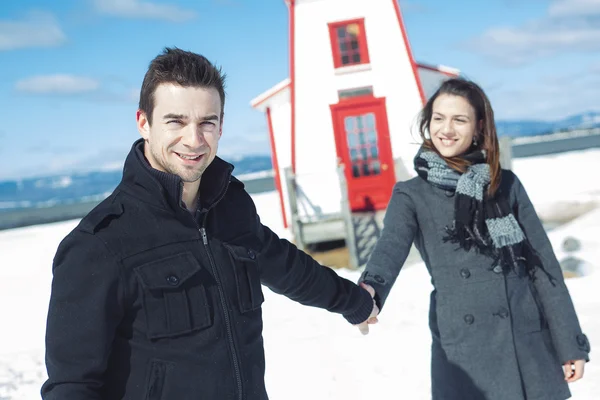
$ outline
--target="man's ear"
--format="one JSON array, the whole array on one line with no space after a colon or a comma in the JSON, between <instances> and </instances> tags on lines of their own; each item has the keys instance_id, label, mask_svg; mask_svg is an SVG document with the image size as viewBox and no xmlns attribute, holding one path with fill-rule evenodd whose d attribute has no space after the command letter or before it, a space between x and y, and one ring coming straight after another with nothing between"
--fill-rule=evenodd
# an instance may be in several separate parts
<instances>
[{"instance_id":1,"label":"man's ear","mask_svg":"<svg viewBox=\"0 0 600 400\"><path fill-rule=\"evenodd\" d=\"M224 113L221 117L221 119L219 129L219 139L222 135L222 133L224 121Z\"/></svg>"},{"instance_id":2,"label":"man's ear","mask_svg":"<svg viewBox=\"0 0 600 400\"><path fill-rule=\"evenodd\" d=\"M138 131L142 137L146 140L148 140L149 136L149 132L150 124L147 118L147 116L145 112L139 109L138 108L136 115L137 125Z\"/></svg>"}]
</instances>

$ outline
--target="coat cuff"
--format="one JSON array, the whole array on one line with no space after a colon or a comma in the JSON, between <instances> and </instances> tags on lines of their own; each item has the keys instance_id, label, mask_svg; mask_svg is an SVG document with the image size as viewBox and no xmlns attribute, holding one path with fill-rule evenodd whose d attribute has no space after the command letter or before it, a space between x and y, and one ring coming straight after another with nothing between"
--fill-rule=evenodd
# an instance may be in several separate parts
<instances>
[{"instance_id":1,"label":"coat cuff","mask_svg":"<svg viewBox=\"0 0 600 400\"><path fill-rule=\"evenodd\" d=\"M582 333L581 333L576 336L576 340L578 348L578 350L582 353L583 357L584 358L576 358L579 359L585 359L586 363L587 362L589 361L589 354L591 350L591 347L588 339L586 335Z\"/></svg>"},{"instance_id":2,"label":"coat cuff","mask_svg":"<svg viewBox=\"0 0 600 400\"><path fill-rule=\"evenodd\" d=\"M389 289L386 280L381 276L377 274L374 274L369 271L365 270L361 275L358 283L364 283L372 287L375 291L375 295L374 299L379 310L380 313L382 311Z\"/></svg>"},{"instance_id":3,"label":"coat cuff","mask_svg":"<svg viewBox=\"0 0 600 400\"><path fill-rule=\"evenodd\" d=\"M572 336L568 342L560 346L559 354L562 359L561 362L565 362L577 360L585 360L587 363L589 360L589 355L591 348L589 341L586 335L582 333Z\"/></svg>"},{"instance_id":4,"label":"coat cuff","mask_svg":"<svg viewBox=\"0 0 600 400\"><path fill-rule=\"evenodd\" d=\"M361 295L362 297L360 305L357 309L349 313L343 315L346 320L350 323L354 325L359 324L367 320L371 314L373 310L373 300L371 296L367 290L360 288Z\"/></svg>"}]
</instances>

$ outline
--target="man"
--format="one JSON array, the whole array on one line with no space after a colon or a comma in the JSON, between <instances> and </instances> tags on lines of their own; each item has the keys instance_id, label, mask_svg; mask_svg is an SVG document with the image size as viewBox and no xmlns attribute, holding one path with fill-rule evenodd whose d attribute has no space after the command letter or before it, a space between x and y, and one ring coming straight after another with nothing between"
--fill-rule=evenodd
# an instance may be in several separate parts
<instances>
[{"instance_id":1,"label":"man","mask_svg":"<svg viewBox=\"0 0 600 400\"><path fill-rule=\"evenodd\" d=\"M84 218L78 226L61 242L53 263L53 279L46 334L46 363L49 377L40 390L44 399L150 399L267 400L264 382L265 363L262 336L261 304L264 300L261 283L295 301L341 314L351 323L366 326L366 320L376 312L371 294L318 263L260 223L254 204L241 182L232 176L233 166L215 156L222 132L224 101L224 75L202 56L177 49L166 49L150 63L142 85L136 124L142 138L135 142L125 162L122 181L111 195Z\"/></svg>"}]
</instances>

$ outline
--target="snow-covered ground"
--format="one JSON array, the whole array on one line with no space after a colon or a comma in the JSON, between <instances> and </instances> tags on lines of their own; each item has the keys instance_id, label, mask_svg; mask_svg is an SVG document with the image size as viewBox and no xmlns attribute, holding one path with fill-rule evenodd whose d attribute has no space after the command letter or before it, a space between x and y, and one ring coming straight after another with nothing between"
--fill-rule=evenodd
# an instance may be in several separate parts
<instances>
[{"instance_id":1,"label":"snow-covered ground","mask_svg":"<svg viewBox=\"0 0 600 400\"><path fill-rule=\"evenodd\" d=\"M600 179L597 174L600 166L600 149L589 149L582 151L514 159L512 163L512 170L517 174L524 185L541 218L548 220L555 220L559 221L568 219L592 208L600 206Z\"/></svg>"},{"instance_id":2,"label":"snow-covered ground","mask_svg":"<svg viewBox=\"0 0 600 400\"><path fill-rule=\"evenodd\" d=\"M429 399L430 338L427 318L430 284L426 269L419 263L404 269L388 299L379 324L371 327L371 334L363 336L339 316L317 309L302 306L272 292L265 288L264 321L264 334L267 363L266 381L271 400L320 399ZM50 289L52 258L59 242L79 221L68 221L0 232L0 313L2 324L0 331L0 400L27 400L39 398L39 388L46 376L43 359L45 320ZM571 385L573 399L600 399L600 366L595 359L595 347L600 341L600 232L600 207L552 231L550 237L560 259L564 254L561 249L562 240L570 235L581 240L582 247L575 255L586 262L586 276L567 280L582 325L592 344L591 362L586 367L586 375L583 380ZM523 182L535 205L559 212L561 204L598 201L600 197L600 180L592 177L600 168L600 150L589 150L584 152L514 160L513 168ZM290 233L282 227L276 192L253 195L263 222L283 237L290 238ZM356 282L358 271L338 270L341 275Z\"/></svg>"}]
</instances>

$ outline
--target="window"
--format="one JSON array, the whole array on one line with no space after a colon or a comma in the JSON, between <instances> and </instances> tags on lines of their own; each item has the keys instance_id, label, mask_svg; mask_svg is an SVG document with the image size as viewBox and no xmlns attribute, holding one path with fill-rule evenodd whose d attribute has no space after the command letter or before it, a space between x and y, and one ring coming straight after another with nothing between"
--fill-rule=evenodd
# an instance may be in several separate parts
<instances>
[{"instance_id":1,"label":"window","mask_svg":"<svg viewBox=\"0 0 600 400\"><path fill-rule=\"evenodd\" d=\"M366 96L373 96L373 89L370 85L369 87L365 87L349 89L341 90L338 91L338 96L340 100Z\"/></svg>"},{"instance_id":2,"label":"window","mask_svg":"<svg viewBox=\"0 0 600 400\"><path fill-rule=\"evenodd\" d=\"M347 144L350 155L351 166L352 170L352 176L356 178L381 174L381 164L379 156L379 149L377 137L377 133L376 118L374 112L369 113L344 117L344 127L346 135Z\"/></svg>"},{"instance_id":3,"label":"window","mask_svg":"<svg viewBox=\"0 0 600 400\"><path fill-rule=\"evenodd\" d=\"M369 64L369 57L364 26L364 19L357 20L347 21L329 24L330 36L335 69L336 68L360 64Z\"/></svg>"}]
</instances>

